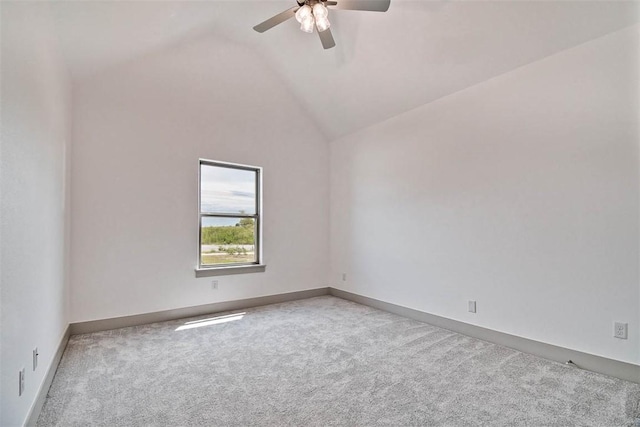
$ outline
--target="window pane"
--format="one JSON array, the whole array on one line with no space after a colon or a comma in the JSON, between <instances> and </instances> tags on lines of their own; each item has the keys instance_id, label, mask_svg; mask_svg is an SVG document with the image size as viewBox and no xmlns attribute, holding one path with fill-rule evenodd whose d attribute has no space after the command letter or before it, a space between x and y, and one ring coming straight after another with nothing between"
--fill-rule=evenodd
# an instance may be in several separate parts
<instances>
[{"instance_id":1,"label":"window pane","mask_svg":"<svg viewBox=\"0 0 640 427\"><path fill-rule=\"evenodd\" d=\"M201 193L200 198L201 204L200 208L202 212L236 214L240 213L252 215L256 213L256 171L239 169L201 164Z\"/></svg>"},{"instance_id":2,"label":"window pane","mask_svg":"<svg viewBox=\"0 0 640 427\"><path fill-rule=\"evenodd\" d=\"M257 253L255 249L256 245L255 237L256 233L255 222L253 218L234 218L202 217L201 240L201 265L214 265L227 264L250 263L258 262L256 258Z\"/></svg>"}]
</instances>

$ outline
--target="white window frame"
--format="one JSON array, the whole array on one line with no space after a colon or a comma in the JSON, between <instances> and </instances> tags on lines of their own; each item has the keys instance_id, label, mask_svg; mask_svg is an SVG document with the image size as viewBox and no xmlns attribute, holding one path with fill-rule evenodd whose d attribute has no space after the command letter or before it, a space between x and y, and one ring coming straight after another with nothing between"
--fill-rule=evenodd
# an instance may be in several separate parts
<instances>
[{"instance_id":1,"label":"white window frame","mask_svg":"<svg viewBox=\"0 0 640 427\"><path fill-rule=\"evenodd\" d=\"M219 161L200 158L198 163L198 239L196 277L201 277L231 274L261 272L265 271L266 266L262 262L263 258L262 247L263 240L262 237L262 183L263 171L261 167ZM255 249L256 257L254 262L248 263L226 264L215 265L201 264L202 259L201 255L202 217L235 218L250 218L254 219L256 225L255 238ZM247 214L204 212L201 211L201 173L203 165L207 166L224 167L232 169L245 170L255 172L256 176L256 201L255 214Z\"/></svg>"}]
</instances>

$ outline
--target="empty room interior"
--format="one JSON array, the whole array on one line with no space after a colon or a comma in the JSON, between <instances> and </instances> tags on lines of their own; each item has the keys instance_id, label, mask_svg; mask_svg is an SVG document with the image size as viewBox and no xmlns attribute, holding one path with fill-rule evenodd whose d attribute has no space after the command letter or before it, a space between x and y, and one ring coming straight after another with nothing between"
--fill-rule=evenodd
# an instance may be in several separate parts
<instances>
[{"instance_id":1,"label":"empty room interior","mask_svg":"<svg viewBox=\"0 0 640 427\"><path fill-rule=\"evenodd\" d=\"M573 426L640 426L640 1L450 1L403 0L53 1L0 1L0 91L1 103L0 190L1 426Z\"/></svg>"}]
</instances>

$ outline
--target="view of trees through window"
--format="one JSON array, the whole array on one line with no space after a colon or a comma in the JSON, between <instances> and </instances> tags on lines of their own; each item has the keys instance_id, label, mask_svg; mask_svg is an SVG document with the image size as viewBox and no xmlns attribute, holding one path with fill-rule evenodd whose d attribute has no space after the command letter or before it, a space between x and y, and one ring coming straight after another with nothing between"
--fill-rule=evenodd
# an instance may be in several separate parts
<instances>
[{"instance_id":1,"label":"view of trees through window","mask_svg":"<svg viewBox=\"0 0 640 427\"><path fill-rule=\"evenodd\" d=\"M240 218L235 225L217 225L203 226L201 229L201 264L205 265L238 263L251 263L256 262L255 245L255 222L253 218Z\"/></svg>"},{"instance_id":2,"label":"view of trees through window","mask_svg":"<svg viewBox=\"0 0 640 427\"><path fill-rule=\"evenodd\" d=\"M212 266L228 264L250 264L259 262L258 256L259 204L259 168L201 160L200 165L200 244L199 265L204 266Z\"/></svg>"}]
</instances>

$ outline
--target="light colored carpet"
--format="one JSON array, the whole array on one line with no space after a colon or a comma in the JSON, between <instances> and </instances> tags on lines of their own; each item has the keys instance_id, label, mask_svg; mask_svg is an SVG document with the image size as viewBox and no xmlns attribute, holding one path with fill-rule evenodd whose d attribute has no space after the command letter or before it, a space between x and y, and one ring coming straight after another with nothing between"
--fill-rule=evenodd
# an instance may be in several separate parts
<instances>
[{"instance_id":1,"label":"light colored carpet","mask_svg":"<svg viewBox=\"0 0 640 427\"><path fill-rule=\"evenodd\" d=\"M230 321L176 331L194 318L71 337L38 422L38 426L180 426L325 425L536 426L631 426L639 415L640 385L559 364L344 300L328 296L249 309L241 316L217 319Z\"/></svg>"}]
</instances>

